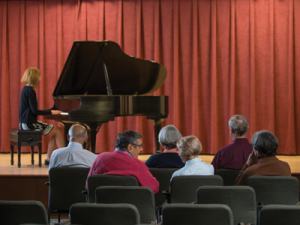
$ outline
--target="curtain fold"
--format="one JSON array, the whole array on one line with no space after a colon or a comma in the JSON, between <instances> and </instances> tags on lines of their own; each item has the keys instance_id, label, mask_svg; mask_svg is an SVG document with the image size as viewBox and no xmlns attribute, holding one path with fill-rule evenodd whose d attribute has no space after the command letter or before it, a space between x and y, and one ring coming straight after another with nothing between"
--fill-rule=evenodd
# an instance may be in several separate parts
<instances>
[{"instance_id":1,"label":"curtain fold","mask_svg":"<svg viewBox=\"0 0 300 225\"><path fill-rule=\"evenodd\" d=\"M49 109L54 105L52 94L72 45L75 40L87 41L98 40L109 40L117 42L126 54L139 58L156 61L166 67L168 75L162 87L151 95L169 95L169 116L162 125L174 124L184 136L193 134L199 138L203 146L203 153L214 154L222 147L232 142L228 128L228 119L235 114L242 114L249 119L249 130L247 136L249 140L254 132L264 129L275 133L279 140L278 153L290 155L300 154L300 142L298 138L300 126L300 92L298 87L300 83L300 28L300 2L293 0L149 0L114 0L110 1L76 0L23 0L21 1L0 1L0 77L1 81L0 130L0 152L10 152L9 130L18 126L19 97L23 85L19 82L26 68L31 66L39 68L41 72L41 80L36 91L40 109ZM144 117L120 117L106 124L103 124L97 136L96 152L112 151L118 133L128 129L139 131L143 136L143 153L152 153L155 149L153 124ZM46 152L49 137L43 137L43 152ZM59 124L39 117L40 121ZM24 147L23 152L30 151Z\"/></svg>"}]
</instances>

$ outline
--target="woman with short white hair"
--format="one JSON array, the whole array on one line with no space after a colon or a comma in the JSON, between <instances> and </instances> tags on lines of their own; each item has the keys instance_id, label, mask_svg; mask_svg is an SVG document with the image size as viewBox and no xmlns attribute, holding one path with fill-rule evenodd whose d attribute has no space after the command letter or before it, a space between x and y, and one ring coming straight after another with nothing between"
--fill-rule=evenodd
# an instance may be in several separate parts
<instances>
[{"instance_id":1,"label":"woman with short white hair","mask_svg":"<svg viewBox=\"0 0 300 225\"><path fill-rule=\"evenodd\" d=\"M189 136L181 138L177 143L177 146L179 150L179 155L185 165L183 168L173 173L171 180L176 176L198 175L214 175L214 167L210 164L205 163L199 156L202 150L202 146L198 138L194 136Z\"/></svg>"},{"instance_id":2,"label":"woman with short white hair","mask_svg":"<svg viewBox=\"0 0 300 225\"><path fill-rule=\"evenodd\" d=\"M167 125L160 130L158 137L160 145L164 148L164 151L161 153L151 155L145 164L150 168L181 168L185 165L184 164L181 159L178 155L179 152L178 152L176 144L179 139L183 137L182 136L181 134L175 126L171 125Z\"/></svg>"}]
</instances>

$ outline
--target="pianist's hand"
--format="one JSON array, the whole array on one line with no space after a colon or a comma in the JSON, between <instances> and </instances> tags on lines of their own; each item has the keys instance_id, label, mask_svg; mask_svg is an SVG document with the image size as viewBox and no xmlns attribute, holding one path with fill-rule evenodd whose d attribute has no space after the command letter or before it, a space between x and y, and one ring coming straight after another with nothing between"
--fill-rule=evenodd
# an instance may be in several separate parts
<instances>
[{"instance_id":1,"label":"pianist's hand","mask_svg":"<svg viewBox=\"0 0 300 225\"><path fill-rule=\"evenodd\" d=\"M59 110L51 110L51 113L54 115L58 115L59 114L63 112Z\"/></svg>"}]
</instances>

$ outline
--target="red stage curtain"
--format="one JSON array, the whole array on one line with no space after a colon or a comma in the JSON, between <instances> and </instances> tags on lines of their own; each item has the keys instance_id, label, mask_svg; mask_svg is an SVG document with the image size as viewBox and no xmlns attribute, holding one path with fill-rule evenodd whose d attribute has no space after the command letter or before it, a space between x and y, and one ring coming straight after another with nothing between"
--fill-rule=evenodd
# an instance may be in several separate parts
<instances>
[{"instance_id":1,"label":"red stage curtain","mask_svg":"<svg viewBox=\"0 0 300 225\"><path fill-rule=\"evenodd\" d=\"M249 118L250 128L248 134L249 139L254 132L264 129L274 132L280 141L279 154L300 154L300 141L297 137L300 129L300 121L297 117L300 111L299 87L300 81L299 71L300 59L300 1L288 0L118 0L103 1L50 0L34 1L0 1L0 39L1 115L0 152L9 152L9 128L18 127L18 111L19 97L22 87L20 79L25 69L30 66L38 67L42 71L41 80L37 92L40 110L53 106L52 93L74 40L111 40L117 42L127 54L140 58L157 61L167 68L168 76L164 84L154 95L168 95L170 99L169 104L169 116L163 125L174 124L185 135L196 135L203 144L203 153L216 153L219 148L231 143L228 130L228 119L235 114L241 114ZM96 152L113 151L117 133L127 129L139 131L143 136L144 153L151 153L154 149L153 125L143 117L118 118L113 122L103 125L98 134ZM46 151L48 138L44 138L42 150Z\"/></svg>"}]
</instances>

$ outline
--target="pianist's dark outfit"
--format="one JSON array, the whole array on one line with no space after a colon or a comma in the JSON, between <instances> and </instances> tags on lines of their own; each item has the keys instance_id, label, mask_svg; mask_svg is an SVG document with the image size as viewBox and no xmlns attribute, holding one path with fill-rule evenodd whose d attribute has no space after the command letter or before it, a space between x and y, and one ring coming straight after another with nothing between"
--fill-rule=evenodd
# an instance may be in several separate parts
<instances>
[{"instance_id":1,"label":"pianist's dark outfit","mask_svg":"<svg viewBox=\"0 0 300 225\"><path fill-rule=\"evenodd\" d=\"M44 136L50 133L54 126L50 124L43 123L37 120L37 116L40 115L47 115L51 114L51 110L38 110L38 105L35 91L32 87L28 86L24 86L21 92L20 98L19 111L19 125L21 130L40 130Z\"/></svg>"}]
</instances>

